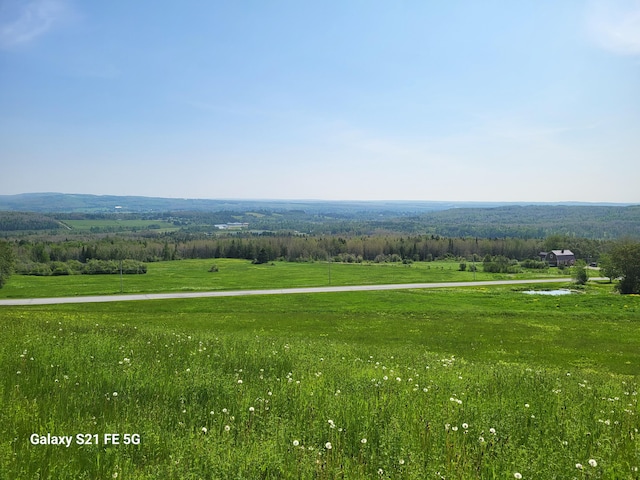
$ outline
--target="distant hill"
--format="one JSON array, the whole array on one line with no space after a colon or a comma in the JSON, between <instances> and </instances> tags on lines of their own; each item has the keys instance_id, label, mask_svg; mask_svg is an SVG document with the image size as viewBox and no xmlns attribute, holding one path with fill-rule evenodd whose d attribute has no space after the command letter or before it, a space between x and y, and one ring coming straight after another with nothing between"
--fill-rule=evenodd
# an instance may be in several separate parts
<instances>
[{"instance_id":1,"label":"distant hill","mask_svg":"<svg viewBox=\"0 0 640 480\"><path fill-rule=\"evenodd\" d=\"M156 198L133 196L108 196L50 193L0 196L0 231L7 232L57 230L73 232L77 230L69 220L91 219L116 220L116 225L93 225L93 231L137 230L147 228L144 223L133 223L128 227L120 220L157 220L188 233L205 233L217 230L214 225L229 222L244 222L255 232L290 232L295 231L317 234L368 235L373 233L428 234L448 237L515 238L544 238L550 235L560 235L596 239L611 239L626 236L640 238L640 205L567 203L563 204L526 204L473 202L359 201L221 200Z\"/></svg>"},{"instance_id":2,"label":"distant hill","mask_svg":"<svg viewBox=\"0 0 640 480\"><path fill-rule=\"evenodd\" d=\"M181 211L246 211L258 209L275 210L300 210L309 213L373 213L412 214L455 209L491 208L518 205L531 205L531 203L495 202L396 201L334 201L312 200L238 200L216 199L188 199L153 197L50 193L26 193L14 195L0 195L0 210L9 211L23 211L45 213L111 213L120 212L135 213ZM587 205L625 206L628 204L587 204L575 202L568 202L563 204L568 206ZM542 203L538 205L551 205Z\"/></svg>"},{"instance_id":3,"label":"distant hill","mask_svg":"<svg viewBox=\"0 0 640 480\"><path fill-rule=\"evenodd\" d=\"M484 237L510 237L543 238L553 234L559 234L579 237L604 239L627 236L640 237L640 205L619 206L601 205L511 205L492 208L463 208L427 213L420 216L421 223L434 225L434 229L446 236L459 237L473 236Z\"/></svg>"}]
</instances>

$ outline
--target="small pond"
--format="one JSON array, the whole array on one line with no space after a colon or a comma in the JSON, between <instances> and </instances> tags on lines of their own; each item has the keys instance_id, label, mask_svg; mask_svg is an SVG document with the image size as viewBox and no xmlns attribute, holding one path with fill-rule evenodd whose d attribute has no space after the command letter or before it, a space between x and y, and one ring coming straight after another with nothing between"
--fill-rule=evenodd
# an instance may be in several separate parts
<instances>
[{"instance_id":1,"label":"small pond","mask_svg":"<svg viewBox=\"0 0 640 480\"><path fill-rule=\"evenodd\" d=\"M565 289L558 289L556 290L534 290L524 291L522 292L526 294L543 295L549 295L554 296L572 294L571 290Z\"/></svg>"}]
</instances>

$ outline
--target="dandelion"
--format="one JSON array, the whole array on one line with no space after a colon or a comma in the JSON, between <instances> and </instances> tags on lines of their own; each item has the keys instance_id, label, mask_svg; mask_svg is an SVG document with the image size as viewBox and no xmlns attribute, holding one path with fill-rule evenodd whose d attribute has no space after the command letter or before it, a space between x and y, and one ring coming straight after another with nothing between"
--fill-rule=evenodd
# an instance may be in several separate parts
<instances>
[{"instance_id":1,"label":"dandelion","mask_svg":"<svg viewBox=\"0 0 640 480\"><path fill-rule=\"evenodd\" d=\"M116 391L114 391L112 395L113 397L117 397L118 396L118 392Z\"/></svg>"},{"instance_id":2,"label":"dandelion","mask_svg":"<svg viewBox=\"0 0 640 480\"><path fill-rule=\"evenodd\" d=\"M495 428L491 428L490 427L489 432L494 435L496 434L496 432Z\"/></svg>"},{"instance_id":3,"label":"dandelion","mask_svg":"<svg viewBox=\"0 0 640 480\"><path fill-rule=\"evenodd\" d=\"M514 478L520 480L518 479L522 479L522 475L518 472L515 472L514 474Z\"/></svg>"},{"instance_id":4,"label":"dandelion","mask_svg":"<svg viewBox=\"0 0 640 480\"><path fill-rule=\"evenodd\" d=\"M384 474L384 470L381 468L379 468L377 474L378 472L378 475L382 476Z\"/></svg>"},{"instance_id":5,"label":"dandelion","mask_svg":"<svg viewBox=\"0 0 640 480\"><path fill-rule=\"evenodd\" d=\"M367 439L366 438L362 438L361 441L362 444L366 444L367 443Z\"/></svg>"},{"instance_id":6,"label":"dandelion","mask_svg":"<svg viewBox=\"0 0 640 480\"><path fill-rule=\"evenodd\" d=\"M325 445L325 447L327 450L331 450L332 449L332 445L331 442L326 442Z\"/></svg>"},{"instance_id":7,"label":"dandelion","mask_svg":"<svg viewBox=\"0 0 640 480\"><path fill-rule=\"evenodd\" d=\"M479 438L479 442L481 443L485 443L485 441L484 437L480 436Z\"/></svg>"},{"instance_id":8,"label":"dandelion","mask_svg":"<svg viewBox=\"0 0 640 480\"><path fill-rule=\"evenodd\" d=\"M300 446L299 445L299 441L297 440L293 440L293 442L292 442L294 447Z\"/></svg>"},{"instance_id":9,"label":"dandelion","mask_svg":"<svg viewBox=\"0 0 640 480\"><path fill-rule=\"evenodd\" d=\"M222 411L222 412L226 414L228 413L228 409L227 408L223 408Z\"/></svg>"},{"instance_id":10,"label":"dandelion","mask_svg":"<svg viewBox=\"0 0 640 480\"><path fill-rule=\"evenodd\" d=\"M249 412L252 413L256 410L255 409L252 405L250 408L249 406Z\"/></svg>"},{"instance_id":11,"label":"dandelion","mask_svg":"<svg viewBox=\"0 0 640 480\"><path fill-rule=\"evenodd\" d=\"M462 426L462 428L466 430L467 428L468 430L469 426L467 423L463 423Z\"/></svg>"},{"instance_id":12,"label":"dandelion","mask_svg":"<svg viewBox=\"0 0 640 480\"><path fill-rule=\"evenodd\" d=\"M591 467L596 467L598 465L596 460L594 459L589 459L589 461L588 462Z\"/></svg>"},{"instance_id":13,"label":"dandelion","mask_svg":"<svg viewBox=\"0 0 640 480\"><path fill-rule=\"evenodd\" d=\"M583 465L579 463L576 463L575 467L579 470L582 470L583 469Z\"/></svg>"},{"instance_id":14,"label":"dandelion","mask_svg":"<svg viewBox=\"0 0 640 480\"><path fill-rule=\"evenodd\" d=\"M239 384L243 384L243 383L242 379L238 379L237 383Z\"/></svg>"},{"instance_id":15,"label":"dandelion","mask_svg":"<svg viewBox=\"0 0 640 480\"><path fill-rule=\"evenodd\" d=\"M206 434L208 430L207 429L207 428L203 426L202 429L201 429L204 434Z\"/></svg>"},{"instance_id":16,"label":"dandelion","mask_svg":"<svg viewBox=\"0 0 640 480\"><path fill-rule=\"evenodd\" d=\"M455 431L454 432L458 430L458 427L457 426L453 426L451 429L453 430L451 431Z\"/></svg>"},{"instance_id":17,"label":"dandelion","mask_svg":"<svg viewBox=\"0 0 640 480\"><path fill-rule=\"evenodd\" d=\"M229 432L231 428L229 425L225 425L224 430L227 432Z\"/></svg>"},{"instance_id":18,"label":"dandelion","mask_svg":"<svg viewBox=\"0 0 640 480\"><path fill-rule=\"evenodd\" d=\"M524 404L525 408L529 408L531 406L527 403Z\"/></svg>"},{"instance_id":19,"label":"dandelion","mask_svg":"<svg viewBox=\"0 0 640 480\"><path fill-rule=\"evenodd\" d=\"M399 459L399 463L400 465L404 465L405 464L405 460L403 459Z\"/></svg>"}]
</instances>

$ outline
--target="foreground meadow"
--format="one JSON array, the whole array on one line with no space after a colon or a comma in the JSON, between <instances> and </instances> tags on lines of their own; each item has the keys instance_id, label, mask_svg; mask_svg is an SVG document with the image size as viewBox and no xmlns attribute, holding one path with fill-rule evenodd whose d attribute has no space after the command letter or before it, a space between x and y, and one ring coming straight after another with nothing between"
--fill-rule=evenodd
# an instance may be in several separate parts
<instances>
[{"instance_id":1,"label":"foreground meadow","mask_svg":"<svg viewBox=\"0 0 640 480\"><path fill-rule=\"evenodd\" d=\"M610 294L609 288L594 286L580 293L561 297L531 296L509 288L344 293L286 296L179 300L45 307L4 307L0 308L0 471L5 478L213 478L448 478L571 478L634 479L640 475L638 376L640 369L640 298ZM70 446L38 444L47 434L71 437Z\"/></svg>"}]
</instances>

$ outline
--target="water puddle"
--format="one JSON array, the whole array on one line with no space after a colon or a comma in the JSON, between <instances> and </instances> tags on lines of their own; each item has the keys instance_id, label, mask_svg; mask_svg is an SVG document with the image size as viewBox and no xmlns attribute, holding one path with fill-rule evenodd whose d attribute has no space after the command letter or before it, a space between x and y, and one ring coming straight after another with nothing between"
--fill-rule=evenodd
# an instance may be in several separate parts
<instances>
[{"instance_id":1,"label":"water puddle","mask_svg":"<svg viewBox=\"0 0 640 480\"><path fill-rule=\"evenodd\" d=\"M555 296L571 294L571 290L565 289L558 289L556 290L534 290L524 291L522 292L526 294L543 295L548 295Z\"/></svg>"}]
</instances>

